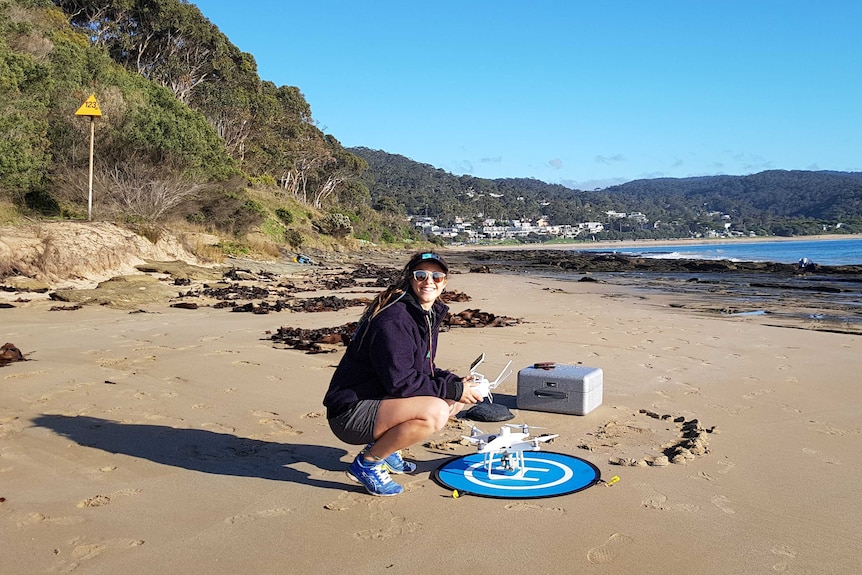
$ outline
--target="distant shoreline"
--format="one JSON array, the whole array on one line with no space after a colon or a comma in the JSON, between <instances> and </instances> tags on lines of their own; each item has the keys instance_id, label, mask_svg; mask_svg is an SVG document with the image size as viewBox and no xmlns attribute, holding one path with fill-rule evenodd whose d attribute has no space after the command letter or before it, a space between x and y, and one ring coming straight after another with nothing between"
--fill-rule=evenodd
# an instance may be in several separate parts
<instances>
[{"instance_id":1,"label":"distant shoreline","mask_svg":"<svg viewBox=\"0 0 862 575\"><path fill-rule=\"evenodd\" d=\"M456 246L446 246L447 250L459 251L523 249L533 250L542 249L561 249L568 250L581 248L585 249L610 248L643 247L644 245L663 246L688 245L700 245L738 243L742 244L751 243L783 242L796 241L833 241L857 239L862 239L862 234L821 234L819 235L786 237L782 236L767 236L728 238L691 238L669 239L608 240L592 242L575 241L568 243L559 243L547 244L543 243L510 245L502 244L468 244Z\"/></svg>"}]
</instances>

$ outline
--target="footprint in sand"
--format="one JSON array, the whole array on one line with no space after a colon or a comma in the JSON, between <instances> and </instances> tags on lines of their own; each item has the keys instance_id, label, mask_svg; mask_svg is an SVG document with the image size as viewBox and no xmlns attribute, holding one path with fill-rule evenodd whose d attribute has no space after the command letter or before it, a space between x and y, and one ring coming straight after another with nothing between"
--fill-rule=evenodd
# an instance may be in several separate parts
<instances>
[{"instance_id":1,"label":"footprint in sand","mask_svg":"<svg viewBox=\"0 0 862 575\"><path fill-rule=\"evenodd\" d=\"M812 420L808 423L818 426L816 427L809 427L812 431L832 436L842 436L856 435L860 433L860 429L856 428L848 429L837 428L826 422L820 422Z\"/></svg>"},{"instance_id":2,"label":"footprint in sand","mask_svg":"<svg viewBox=\"0 0 862 575\"><path fill-rule=\"evenodd\" d=\"M810 448L803 448L802 451L807 454L813 455L822 461L829 464L837 465L841 464L840 460L835 459L828 456L823 455L820 451Z\"/></svg>"},{"instance_id":3,"label":"footprint in sand","mask_svg":"<svg viewBox=\"0 0 862 575\"><path fill-rule=\"evenodd\" d=\"M227 434L231 434L235 433L236 429L234 427L218 423L210 422L206 422L201 425L202 428L210 431Z\"/></svg>"},{"instance_id":4,"label":"footprint in sand","mask_svg":"<svg viewBox=\"0 0 862 575\"><path fill-rule=\"evenodd\" d=\"M79 567L81 562L89 560L99 556L107 550L125 549L129 549L140 546L144 544L144 540L122 539L115 539L97 543L84 543L76 544L75 539L71 542L74 546L70 554L71 562L62 561L54 570L60 572L67 573L75 570Z\"/></svg>"},{"instance_id":5,"label":"footprint in sand","mask_svg":"<svg viewBox=\"0 0 862 575\"><path fill-rule=\"evenodd\" d=\"M509 511L547 511L561 514L565 512L564 508L554 507L547 507L531 503L521 502L514 503L506 504L505 509Z\"/></svg>"},{"instance_id":6,"label":"footprint in sand","mask_svg":"<svg viewBox=\"0 0 862 575\"><path fill-rule=\"evenodd\" d=\"M111 502L111 497L104 495L96 495L96 496L88 498L78 503L77 506L79 508L84 508L97 507L107 505Z\"/></svg>"},{"instance_id":7,"label":"footprint in sand","mask_svg":"<svg viewBox=\"0 0 862 575\"><path fill-rule=\"evenodd\" d=\"M745 399L755 399L761 396L767 395L775 392L771 389L763 389L752 392L748 393L742 396Z\"/></svg>"},{"instance_id":8,"label":"footprint in sand","mask_svg":"<svg viewBox=\"0 0 862 575\"><path fill-rule=\"evenodd\" d=\"M245 523L261 519L276 518L285 516L295 511L287 508L286 508L275 508L271 509L263 510L251 514L239 515L228 517L224 522L230 525Z\"/></svg>"},{"instance_id":9,"label":"footprint in sand","mask_svg":"<svg viewBox=\"0 0 862 575\"><path fill-rule=\"evenodd\" d=\"M715 505L725 513L728 514L735 514L735 510L730 506L730 500L726 496L720 495L716 495L712 497L712 503Z\"/></svg>"},{"instance_id":10,"label":"footprint in sand","mask_svg":"<svg viewBox=\"0 0 862 575\"><path fill-rule=\"evenodd\" d=\"M0 418L0 438L5 438L20 434L27 426L26 422L17 416L6 417Z\"/></svg>"},{"instance_id":11,"label":"footprint in sand","mask_svg":"<svg viewBox=\"0 0 862 575\"><path fill-rule=\"evenodd\" d=\"M83 508L98 507L110 504L115 498L123 496L128 496L140 494L143 491L140 489L125 489L112 493L110 496L106 495L98 495L85 499L77 504L77 508Z\"/></svg>"},{"instance_id":12,"label":"footprint in sand","mask_svg":"<svg viewBox=\"0 0 862 575\"><path fill-rule=\"evenodd\" d=\"M387 539L416 532L423 527L420 523L409 521L405 517L391 516L386 527L379 529L370 529L354 533L354 537L363 540L376 540Z\"/></svg>"},{"instance_id":13,"label":"footprint in sand","mask_svg":"<svg viewBox=\"0 0 862 575\"><path fill-rule=\"evenodd\" d=\"M721 470L718 472L722 474L726 474L729 472L736 466L735 463L728 461L717 461L718 465L720 465L724 467L725 468Z\"/></svg>"},{"instance_id":14,"label":"footprint in sand","mask_svg":"<svg viewBox=\"0 0 862 575\"><path fill-rule=\"evenodd\" d=\"M97 468L90 468L84 471L84 474L92 478L98 477L105 473L111 472L116 470L117 466L108 465Z\"/></svg>"},{"instance_id":15,"label":"footprint in sand","mask_svg":"<svg viewBox=\"0 0 862 575\"><path fill-rule=\"evenodd\" d=\"M277 418L264 418L259 420L259 424L268 426L272 429L275 435L290 435L290 436L302 434L302 431L298 431L281 419Z\"/></svg>"},{"instance_id":16,"label":"footprint in sand","mask_svg":"<svg viewBox=\"0 0 862 575\"><path fill-rule=\"evenodd\" d=\"M795 558L796 554L791 548L784 546L779 546L772 548L771 552L775 555L781 557L781 560L776 563L772 566L772 570L776 572L785 572L789 567L789 561Z\"/></svg>"},{"instance_id":17,"label":"footprint in sand","mask_svg":"<svg viewBox=\"0 0 862 575\"><path fill-rule=\"evenodd\" d=\"M788 404L779 404L781 407L782 411L789 413L799 414L803 414L805 412L804 411L796 407L792 406Z\"/></svg>"},{"instance_id":18,"label":"footprint in sand","mask_svg":"<svg viewBox=\"0 0 862 575\"><path fill-rule=\"evenodd\" d=\"M701 395L701 389L691 384L683 382L678 382L677 385L683 389L683 395L687 396L694 395Z\"/></svg>"},{"instance_id":19,"label":"footprint in sand","mask_svg":"<svg viewBox=\"0 0 862 575\"><path fill-rule=\"evenodd\" d=\"M80 524L86 521L85 517L78 516L49 517L37 512L31 512L20 517L12 516L16 521L17 528L23 528L44 523L45 524L67 526Z\"/></svg>"},{"instance_id":20,"label":"footprint in sand","mask_svg":"<svg viewBox=\"0 0 862 575\"><path fill-rule=\"evenodd\" d=\"M23 379L40 375L47 373L47 371L43 370L38 371L24 372L19 373L15 373L7 375L4 375L4 380Z\"/></svg>"},{"instance_id":21,"label":"footprint in sand","mask_svg":"<svg viewBox=\"0 0 862 575\"><path fill-rule=\"evenodd\" d=\"M620 533L613 533L605 543L588 551L587 558L591 563L598 564L606 564L612 562L619 553L621 549L630 544L635 540L631 537Z\"/></svg>"},{"instance_id":22,"label":"footprint in sand","mask_svg":"<svg viewBox=\"0 0 862 575\"><path fill-rule=\"evenodd\" d=\"M355 492L342 492L336 501L324 505L324 509L335 511L343 511L351 508L359 504L361 500L365 499L366 495L361 495Z\"/></svg>"},{"instance_id":23,"label":"footprint in sand","mask_svg":"<svg viewBox=\"0 0 862 575\"><path fill-rule=\"evenodd\" d=\"M732 416L737 416L742 414L747 410L751 409L751 406L736 406L732 407L714 404L709 404L708 407L721 410L728 414Z\"/></svg>"},{"instance_id":24,"label":"footprint in sand","mask_svg":"<svg viewBox=\"0 0 862 575\"><path fill-rule=\"evenodd\" d=\"M97 364L101 367L130 367L131 361L126 357L105 357L97 360Z\"/></svg>"},{"instance_id":25,"label":"footprint in sand","mask_svg":"<svg viewBox=\"0 0 862 575\"><path fill-rule=\"evenodd\" d=\"M700 509L696 505L684 503L668 504L666 495L657 492L653 492L642 501L642 505L647 508L665 511L675 511L696 512Z\"/></svg>"}]
</instances>

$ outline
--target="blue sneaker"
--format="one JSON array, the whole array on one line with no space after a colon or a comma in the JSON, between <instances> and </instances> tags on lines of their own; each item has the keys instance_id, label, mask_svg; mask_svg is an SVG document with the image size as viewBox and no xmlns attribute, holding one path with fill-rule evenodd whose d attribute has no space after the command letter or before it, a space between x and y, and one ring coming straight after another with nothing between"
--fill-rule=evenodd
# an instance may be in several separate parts
<instances>
[{"instance_id":1,"label":"blue sneaker","mask_svg":"<svg viewBox=\"0 0 862 575\"><path fill-rule=\"evenodd\" d=\"M384 459L383 462L389 471L391 473L400 474L407 473L411 473L415 471L417 467L413 462L405 461L402 457L400 449Z\"/></svg>"},{"instance_id":2,"label":"blue sneaker","mask_svg":"<svg viewBox=\"0 0 862 575\"><path fill-rule=\"evenodd\" d=\"M404 488L391 479L386 465L384 461L368 462L363 461L362 453L359 453L346 471L348 477L362 484L370 494L378 496L394 496L400 494Z\"/></svg>"}]
</instances>

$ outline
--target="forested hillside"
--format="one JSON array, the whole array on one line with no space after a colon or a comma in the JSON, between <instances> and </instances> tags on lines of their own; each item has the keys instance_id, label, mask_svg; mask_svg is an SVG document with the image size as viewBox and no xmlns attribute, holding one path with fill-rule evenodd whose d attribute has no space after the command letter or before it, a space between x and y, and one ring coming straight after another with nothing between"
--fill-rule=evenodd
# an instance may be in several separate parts
<instances>
[{"instance_id":1,"label":"forested hillside","mask_svg":"<svg viewBox=\"0 0 862 575\"><path fill-rule=\"evenodd\" d=\"M800 235L820 233L862 233L862 173L795 171L772 170L746 176L720 176L639 180L601 190L580 191L531 179L483 179L470 176L457 176L398 155L360 147L349 150L369 162L369 170L361 177L371 193L373 204L381 209L404 210L411 214L433 216L446 225L458 217L499 219L549 217L554 224L574 224L588 220L612 224L609 234L625 237L687 237L728 221L740 232L762 235ZM644 214L640 221L620 221L608 216L607 212ZM644 220L651 223L647 230Z\"/></svg>"}]
</instances>

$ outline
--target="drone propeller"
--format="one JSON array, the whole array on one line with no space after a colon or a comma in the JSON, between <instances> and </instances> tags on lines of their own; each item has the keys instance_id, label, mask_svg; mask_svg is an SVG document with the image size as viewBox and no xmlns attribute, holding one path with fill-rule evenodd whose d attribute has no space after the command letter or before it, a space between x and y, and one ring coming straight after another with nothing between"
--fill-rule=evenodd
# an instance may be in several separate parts
<instances>
[{"instance_id":1,"label":"drone propeller","mask_svg":"<svg viewBox=\"0 0 862 575\"><path fill-rule=\"evenodd\" d=\"M512 360L510 360L503 369L498 376L494 381L490 383L490 389L496 389L499 385L514 372L512 370L508 369L512 362Z\"/></svg>"},{"instance_id":2,"label":"drone propeller","mask_svg":"<svg viewBox=\"0 0 862 575\"><path fill-rule=\"evenodd\" d=\"M534 447L538 448L538 443L549 442L559 436L557 433L552 435L546 435L535 437L530 440Z\"/></svg>"},{"instance_id":3,"label":"drone propeller","mask_svg":"<svg viewBox=\"0 0 862 575\"><path fill-rule=\"evenodd\" d=\"M545 429L544 427L536 426L531 426L525 423L523 424L506 424L507 426L515 428L520 430L525 433L529 433L529 429Z\"/></svg>"},{"instance_id":4,"label":"drone propeller","mask_svg":"<svg viewBox=\"0 0 862 575\"><path fill-rule=\"evenodd\" d=\"M484 449L487 444L486 438L482 438L467 436L463 436L462 434L462 438L478 446L479 451L480 450Z\"/></svg>"}]
</instances>

